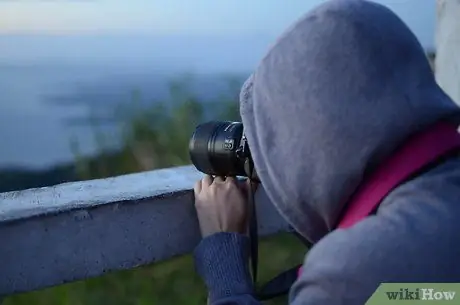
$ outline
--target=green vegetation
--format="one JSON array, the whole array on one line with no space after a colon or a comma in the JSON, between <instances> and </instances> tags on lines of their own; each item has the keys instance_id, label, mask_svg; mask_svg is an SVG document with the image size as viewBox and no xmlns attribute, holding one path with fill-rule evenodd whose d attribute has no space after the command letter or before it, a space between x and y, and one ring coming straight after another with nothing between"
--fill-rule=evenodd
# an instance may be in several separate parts
<instances>
[{"instance_id":1,"label":"green vegetation","mask_svg":"<svg viewBox=\"0 0 460 305\"><path fill-rule=\"evenodd\" d=\"M96 158L82 158L78 153L78 142L73 142L72 146L76 155L75 168L80 179L89 179L142 171L158 168L189 164L188 147L189 138L195 126L209 117L218 119L239 120L239 115L235 95L237 88L230 89L230 93L216 101L201 102L189 92L183 83L171 85L171 100L155 103L156 106L145 108L139 106L135 98L129 110L121 109L121 113L133 113L133 115L125 116L121 122L124 145L121 150L115 153L107 151L104 141L104 134L95 133L100 144L100 155ZM127 305L183 304L185 305L206 304L206 291L201 281L195 273L191 256L187 255L154 265L107 274L100 277L33 292L7 297L3 305L94 305L98 304ZM286 269L302 261L306 249L293 235L281 234L276 236L262 240L260 244L260 280L264 282ZM286 304L285 298L267 302L267 304ZM229 84L234 87L236 83Z\"/></svg>"}]
</instances>

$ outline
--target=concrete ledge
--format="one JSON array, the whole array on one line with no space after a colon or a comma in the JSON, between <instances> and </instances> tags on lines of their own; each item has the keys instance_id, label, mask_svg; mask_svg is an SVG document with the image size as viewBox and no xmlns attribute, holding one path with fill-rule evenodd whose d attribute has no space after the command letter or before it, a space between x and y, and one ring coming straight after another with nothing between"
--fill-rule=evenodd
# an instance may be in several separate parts
<instances>
[{"instance_id":1,"label":"concrete ledge","mask_svg":"<svg viewBox=\"0 0 460 305\"><path fill-rule=\"evenodd\" d=\"M132 268L191 252L201 238L193 204L192 186L202 175L191 166L187 166L98 180L63 184L51 187L0 194L0 239L2 243L0 250L0 296L44 288L90 277L98 276L110 271ZM267 235L286 229L286 224L272 206L259 207L260 235Z\"/></svg>"}]
</instances>

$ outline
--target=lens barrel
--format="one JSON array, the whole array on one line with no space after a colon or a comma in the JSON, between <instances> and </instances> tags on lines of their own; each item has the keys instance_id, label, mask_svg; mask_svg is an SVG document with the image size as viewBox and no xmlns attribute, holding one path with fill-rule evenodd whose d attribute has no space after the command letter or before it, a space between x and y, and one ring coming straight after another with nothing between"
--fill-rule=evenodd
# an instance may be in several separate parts
<instances>
[{"instance_id":1,"label":"lens barrel","mask_svg":"<svg viewBox=\"0 0 460 305\"><path fill-rule=\"evenodd\" d=\"M246 176L244 164L245 164L246 158L241 157L238 153L243 135L243 125L241 122L219 121L210 121L202 124L198 126L193 134L189 143L189 150L191 161L199 171L210 175L221 176Z\"/></svg>"}]
</instances>

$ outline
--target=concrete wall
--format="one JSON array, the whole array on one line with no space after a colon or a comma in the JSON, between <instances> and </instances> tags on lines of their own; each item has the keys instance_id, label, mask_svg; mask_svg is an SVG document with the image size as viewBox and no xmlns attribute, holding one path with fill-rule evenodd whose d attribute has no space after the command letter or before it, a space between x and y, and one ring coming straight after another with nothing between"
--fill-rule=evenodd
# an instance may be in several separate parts
<instances>
[{"instance_id":1,"label":"concrete wall","mask_svg":"<svg viewBox=\"0 0 460 305\"><path fill-rule=\"evenodd\" d=\"M179 167L106 179L64 184L51 187L0 194L0 295L4 295L33 290L100 275L110 271L132 268L190 252L201 239L193 203L193 195L191 190L195 181L202 177L193 167ZM267 235L286 229L287 225L271 205L258 208L259 215L260 235Z\"/></svg>"},{"instance_id":2,"label":"concrete wall","mask_svg":"<svg viewBox=\"0 0 460 305\"><path fill-rule=\"evenodd\" d=\"M460 105L460 0L437 0L437 10L436 41L436 54L435 67L437 80L441 87Z\"/></svg>"}]
</instances>

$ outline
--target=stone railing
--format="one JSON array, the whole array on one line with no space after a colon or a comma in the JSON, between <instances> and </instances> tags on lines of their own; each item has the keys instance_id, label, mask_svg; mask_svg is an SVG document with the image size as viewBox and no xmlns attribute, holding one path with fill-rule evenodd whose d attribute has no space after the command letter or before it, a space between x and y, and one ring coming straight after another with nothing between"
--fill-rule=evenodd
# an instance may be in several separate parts
<instances>
[{"instance_id":1,"label":"stone railing","mask_svg":"<svg viewBox=\"0 0 460 305\"><path fill-rule=\"evenodd\" d=\"M202 177L192 166L186 166L110 178L63 184L49 187L0 194L0 296L34 290L101 275L110 271L126 269L148 264L191 252L201 239L194 207L192 189L195 181ZM286 224L272 206L258 208L259 229L260 235L268 235L286 229Z\"/></svg>"}]
</instances>

